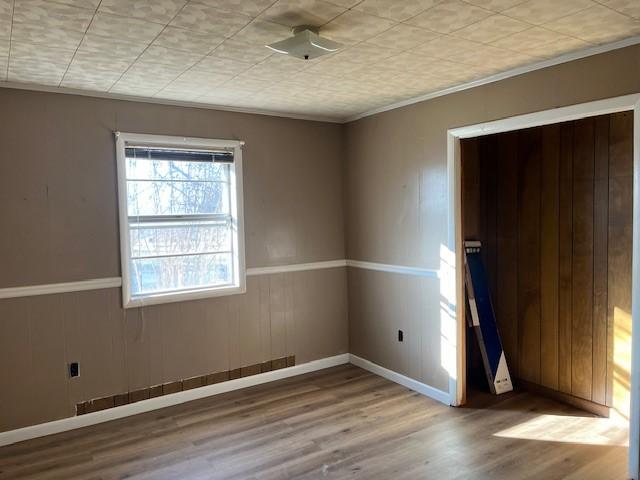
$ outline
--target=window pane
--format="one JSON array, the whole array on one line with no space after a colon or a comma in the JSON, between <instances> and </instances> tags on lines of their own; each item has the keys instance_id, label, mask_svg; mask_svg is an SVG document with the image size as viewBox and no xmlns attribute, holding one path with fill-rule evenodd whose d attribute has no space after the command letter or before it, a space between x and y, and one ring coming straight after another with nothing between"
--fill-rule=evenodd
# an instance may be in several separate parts
<instances>
[{"instance_id":1,"label":"window pane","mask_svg":"<svg viewBox=\"0 0 640 480\"><path fill-rule=\"evenodd\" d=\"M231 237L230 222L173 222L168 224L157 223L131 224L130 235L131 253L132 257L166 255L226 251L231 251Z\"/></svg>"},{"instance_id":2,"label":"window pane","mask_svg":"<svg viewBox=\"0 0 640 480\"><path fill-rule=\"evenodd\" d=\"M174 181L228 181L229 164L222 163L204 162L174 161L127 158L126 165L127 179L159 180Z\"/></svg>"},{"instance_id":3,"label":"window pane","mask_svg":"<svg viewBox=\"0 0 640 480\"><path fill-rule=\"evenodd\" d=\"M228 184L224 183L193 182L127 181L128 205L128 216L163 215L214 214L229 214L228 189Z\"/></svg>"},{"instance_id":4,"label":"window pane","mask_svg":"<svg viewBox=\"0 0 640 480\"><path fill-rule=\"evenodd\" d=\"M208 255L201 255L147 259L137 259L131 260L131 292L133 296L152 293L159 293L165 291L201 288L212 286L219 286L232 283L232 259L231 254L212 254Z\"/></svg>"}]
</instances>

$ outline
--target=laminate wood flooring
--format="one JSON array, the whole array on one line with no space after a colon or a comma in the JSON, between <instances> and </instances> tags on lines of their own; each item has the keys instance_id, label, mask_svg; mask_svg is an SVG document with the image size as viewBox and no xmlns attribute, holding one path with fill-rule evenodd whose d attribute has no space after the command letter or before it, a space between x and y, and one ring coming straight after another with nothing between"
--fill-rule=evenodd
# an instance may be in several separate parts
<instances>
[{"instance_id":1,"label":"laminate wood flooring","mask_svg":"<svg viewBox=\"0 0 640 480\"><path fill-rule=\"evenodd\" d=\"M450 408L357 367L345 365L131 417L0 448L0 479L27 479L102 480L125 479L182 480L376 479L516 480L520 479L621 480L626 478L627 429L610 420L594 417L568 406L527 393L514 393L496 398L489 395L475 395L467 408Z\"/></svg>"}]
</instances>

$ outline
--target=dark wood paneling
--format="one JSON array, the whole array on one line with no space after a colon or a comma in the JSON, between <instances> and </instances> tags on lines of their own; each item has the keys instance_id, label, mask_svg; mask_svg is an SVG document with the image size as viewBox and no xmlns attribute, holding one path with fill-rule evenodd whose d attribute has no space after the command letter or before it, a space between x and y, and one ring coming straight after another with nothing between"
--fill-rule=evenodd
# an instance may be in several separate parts
<instances>
[{"instance_id":1,"label":"dark wood paneling","mask_svg":"<svg viewBox=\"0 0 640 480\"><path fill-rule=\"evenodd\" d=\"M519 210L518 221L518 290L517 294L519 326L519 374L523 379L534 382L540 382L540 195L541 151L541 129L533 129L519 132L518 156L519 168L518 183L519 187L518 206Z\"/></svg>"},{"instance_id":2,"label":"dark wood paneling","mask_svg":"<svg viewBox=\"0 0 640 480\"><path fill-rule=\"evenodd\" d=\"M572 268L573 272L572 307L572 386L571 393L576 396L590 400L592 388L593 344L593 263L594 187L594 121L592 117L574 122L573 189L573 205Z\"/></svg>"},{"instance_id":3,"label":"dark wood paneling","mask_svg":"<svg viewBox=\"0 0 640 480\"><path fill-rule=\"evenodd\" d=\"M176 382L171 382L163 384L162 387L163 391L163 395L165 395L175 393L182 391L183 388L182 381L174 381Z\"/></svg>"},{"instance_id":4,"label":"dark wood paneling","mask_svg":"<svg viewBox=\"0 0 640 480\"><path fill-rule=\"evenodd\" d=\"M630 365L628 355L628 345L625 341L631 334L631 291L629 287L631 283L632 251L633 162L632 155L632 116L628 113L612 114L610 121L609 167L609 208L608 263L608 367L606 399L608 405L616 406L623 398L630 382Z\"/></svg>"},{"instance_id":5,"label":"dark wood paneling","mask_svg":"<svg viewBox=\"0 0 640 480\"><path fill-rule=\"evenodd\" d=\"M85 402L85 413L90 413L114 407L114 400L113 395L109 397L101 398Z\"/></svg>"},{"instance_id":6,"label":"dark wood paneling","mask_svg":"<svg viewBox=\"0 0 640 480\"><path fill-rule=\"evenodd\" d=\"M483 230L482 213L486 211L482 205L481 180L481 174L479 162L479 139L472 138L461 141L461 153L464 159L464 166L461 179L463 187L462 206L462 212L463 234L464 238L479 240L482 236L481 231ZM481 370L482 358L478 347L473 336L467 335L466 339L467 351L466 360L467 382L476 385L482 385L486 377ZM487 178L483 174L482 178Z\"/></svg>"},{"instance_id":7,"label":"dark wood paneling","mask_svg":"<svg viewBox=\"0 0 640 480\"><path fill-rule=\"evenodd\" d=\"M163 395L162 385L156 385L149 388L149 398L153 398L158 397Z\"/></svg>"},{"instance_id":8,"label":"dark wood paneling","mask_svg":"<svg viewBox=\"0 0 640 480\"><path fill-rule=\"evenodd\" d=\"M543 128L542 145L541 211L540 229L541 253L541 326L540 330L541 364L540 382L543 386L558 390L558 280L559 258L559 185L560 125L552 125Z\"/></svg>"},{"instance_id":9,"label":"dark wood paneling","mask_svg":"<svg viewBox=\"0 0 640 480\"><path fill-rule=\"evenodd\" d=\"M150 389L148 388L143 388L145 389L141 389L129 392L128 397L129 395L129 403L132 403L151 398L150 397Z\"/></svg>"},{"instance_id":10,"label":"dark wood paneling","mask_svg":"<svg viewBox=\"0 0 640 480\"><path fill-rule=\"evenodd\" d=\"M283 357L276 359L272 360L272 369L275 370L285 368L287 367L287 357Z\"/></svg>"},{"instance_id":11,"label":"dark wood paneling","mask_svg":"<svg viewBox=\"0 0 640 480\"><path fill-rule=\"evenodd\" d=\"M517 150L517 133L508 133L502 136L502 141L496 143L496 153L498 160L497 191L498 189L497 216L497 277L500 293L494 303L498 325L508 365L515 376L518 372L518 318L517 295L518 265L518 173Z\"/></svg>"},{"instance_id":12,"label":"dark wood paneling","mask_svg":"<svg viewBox=\"0 0 640 480\"><path fill-rule=\"evenodd\" d=\"M463 238L481 240L498 323L509 367L514 377L597 404L624 408L629 382L629 356L631 289L632 181L632 114L620 113L463 141Z\"/></svg>"},{"instance_id":13,"label":"dark wood paneling","mask_svg":"<svg viewBox=\"0 0 640 480\"><path fill-rule=\"evenodd\" d=\"M518 379L517 382L517 386L535 394L554 399L554 400L568 404L585 411L604 417L609 418L612 410L609 407L562 392L544 386Z\"/></svg>"},{"instance_id":14,"label":"dark wood paneling","mask_svg":"<svg viewBox=\"0 0 640 480\"><path fill-rule=\"evenodd\" d=\"M242 367L241 370L241 377L245 377L254 375L258 374L262 372L262 364L255 364L250 366Z\"/></svg>"},{"instance_id":15,"label":"dark wood paneling","mask_svg":"<svg viewBox=\"0 0 640 480\"><path fill-rule=\"evenodd\" d=\"M463 195L462 193L463 216L463 226L464 234L466 239L480 239L480 178L478 148L478 139L469 139L461 142L461 153L464 160L464 166L462 175Z\"/></svg>"},{"instance_id":16,"label":"dark wood paneling","mask_svg":"<svg viewBox=\"0 0 640 480\"><path fill-rule=\"evenodd\" d=\"M593 360L592 401L605 405L606 399L607 354L608 258L608 208L609 146L609 116L602 116L595 119L594 162L594 250L593 307Z\"/></svg>"},{"instance_id":17,"label":"dark wood paneling","mask_svg":"<svg viewBox=\"0 0 640 480\"><path fill-rule=\"evenodd\" d=\"M495 306L499 292L497 285L497 202L498 198L497 185L497 170L498 158L496 152L497 139L492 136L479 143L479 156L482 160L480 171L480 204L481 208L480 219L480 236L483 240L482 256L486 269L492 301Z\"/></svg>"},{"instance_id":18,"label":"dark wood paneling","mask_svg":"<svg viewBox=\"0 0 640 480\"><path fill-rule=\"evenodd\" d=\"M193 377L186 379L184 379L182 383L183 385L183 390L188 390L201 387L205 385L205 376L195 376L197 377Z\"/></svg>"},{"instance_id":19,"label":"dark wood paneling","mask_svg":"<svg viewBox=\"0 0 640 480\"><path fill-rule=\"evenodd\" d=\"M562 124L560 132L559 215L559 281L558 304L558 389L565 393L571 393L571 375L572 367L571 356L572 334L572 245L573 227L572 223L573 213L573 124Z\"/></svg>"},{"instance_id":20,"label":"dark wood paneling","mask_svg":"<svg viewBox=\"0 0 640 480\"><path fill-rule=\"evenodd\" d=\"M207 375L205 381L207 385L218 383L229 380L229 374L228 370L223 372L219 372Z\"/></svg>"}]
</instances>

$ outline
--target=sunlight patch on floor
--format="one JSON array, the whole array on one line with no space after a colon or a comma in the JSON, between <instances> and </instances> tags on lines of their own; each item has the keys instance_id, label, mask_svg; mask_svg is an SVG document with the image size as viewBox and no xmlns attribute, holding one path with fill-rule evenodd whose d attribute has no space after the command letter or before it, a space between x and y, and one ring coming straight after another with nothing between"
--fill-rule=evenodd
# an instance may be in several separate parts
<instances>
[{"instance_id":1,"label":"sunlight patch on floor","mask_svg":"<svg viewBox=\"0 0 640 480\"><path fill-rule=\"evenodd\" d=\"M532 419L515 426L505 429L494 434L494 436L507 438L593 445L612 446L628 446L628 430L620 419L542 414Z\"/></svg>"}]
</instances>

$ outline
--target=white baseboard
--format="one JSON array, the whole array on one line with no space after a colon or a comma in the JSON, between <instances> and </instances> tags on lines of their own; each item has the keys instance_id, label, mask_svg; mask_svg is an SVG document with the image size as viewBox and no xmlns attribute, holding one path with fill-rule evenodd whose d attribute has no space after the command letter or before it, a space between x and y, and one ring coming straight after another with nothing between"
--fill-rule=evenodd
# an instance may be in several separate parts
<instances>
[{"instance_id":1,"label":"white baseboard","mask_svg":"<svg viewBox=\"0 0 640 480\"><path fill-rule=\"evenodd\" d=\"M154 398L79 416L71 417L0 433L0 447L27 440L106 422L175 405L244 388L316 371L335 366L350 363L447 405L451 404L449 394L440 390L410 378L352 354L348 353L325 358L286 368L185 391Z\"/></svg>"},{"instance_id":2,"label":"white baseboard","mask_svg":"<svg viewBox=\"0 0 640 480\"><path fill-rule=\"evenodd\" d=\"M266 383L323 369L348 363L350 358L349 354L342 354L281 369L250 376L154 398L134 403L82 415L49 422L0 433L0 446L8 445L26 440L97 424L170 406L231 391Z\"/></svg>"},{"instance_id":3,"label":"white baseboard","mask_svg":"<svg viewBox=\"0 0 640 480\"><path fill-rule=\"evenodd\" d=\"M450 396L449 392L445 392L383 367L353 354L349 354L349 359L350 363L364 369L376 374L391 381L399 384L442 403L446 405L450 405Z\"/></svg>"}]
</instances>

